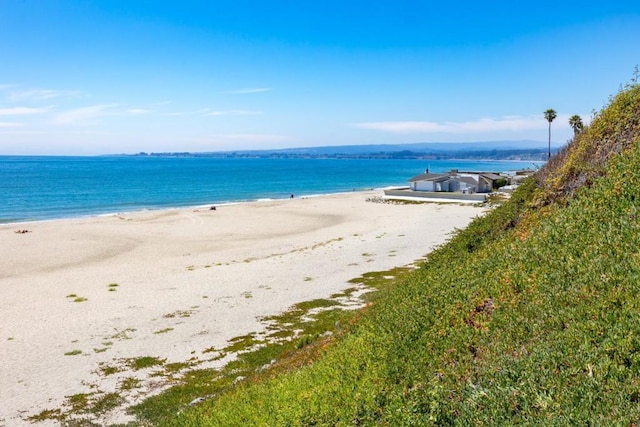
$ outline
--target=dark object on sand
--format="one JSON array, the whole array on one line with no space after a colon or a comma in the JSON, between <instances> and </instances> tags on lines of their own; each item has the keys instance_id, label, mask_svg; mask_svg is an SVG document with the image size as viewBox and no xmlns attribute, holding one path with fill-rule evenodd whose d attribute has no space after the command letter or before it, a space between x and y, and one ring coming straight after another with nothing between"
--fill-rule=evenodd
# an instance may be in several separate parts
<instances>
[{"instance_id":1,"label":"dark object on sand","mask_svg":"<svg viewBox=\"0 0 640 427\"><path fill-rule=\"evenodd\" d=\"M211 206L210 209L211 210L216 210L216 207L215 206Z\"/></svg>"}]
</instances>

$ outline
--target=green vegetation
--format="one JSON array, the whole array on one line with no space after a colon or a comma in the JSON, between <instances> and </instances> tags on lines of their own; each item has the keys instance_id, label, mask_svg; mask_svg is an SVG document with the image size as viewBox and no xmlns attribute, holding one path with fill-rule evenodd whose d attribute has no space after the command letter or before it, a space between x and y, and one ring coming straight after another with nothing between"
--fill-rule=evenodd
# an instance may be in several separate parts
<instances>
[{"instance_id":1,"label":"green vegetation","mask_svg":"<svg viewBox=\"0 0 640 427\"><path fill-rule=\"evenodd\" d=\"M121 371L121 368L117 366L112 366L105 363L101 363L99 368L99 372L104 376L109 376Z\"/></svg>"},{"instance_id":2,"label":"green vegetation","mask_svg":"<svg viewBox=\"0 0 640 427\"><path fill-rule=\"evenodd\" d=\"M77 349L67 352L64 353L65 356L71 356L78 355L82 354L82 351L78 349Z\"/></svg>"},{"instance_id":3,"label":"green vegetation","mask_svg":"<svg viewBox=\"0 0 640 427\"><path fill-rule=\"evenodd\" d=\"M473 223L431 254L420 269L364 275L358 284L379 284L379 291L369 296L371 303L351 316L335 320L333 334L325 337L321 330L306 330L288 342L299 350L268 345L243 354L221 371L201 370L186 374L189 389L180 385L133 408L141 421L174 426L289 425L635 425L640 418L640 262L640 194L640 87L635 81L616 96L573 141L502 204ZM259 338L251 334L230 344L254 348ZM251 374L244 367L265 363L271 367ZM203 396L201 403L189 408L189 401ZM322 316L334 316L338 310L320 311Z\"/></svg>"},{"instance_id":4,"label":"green vegetation","mask_svg":"<svg viewBox=\"0 0 640 427\"><path fill-rule=\"evenodd\" d=\"M154 357L148 356L141 357L124 360L129 368L135 370L145 369L151 367L164 364L165 360Z\"/></svg>"},{"instance_id":5,"label":"green vegetation","mask_svg":"<svg viewBox=\"0 0 640 427\"><path fill-rule=\"evenodd\" d=\"M193 310L179 310L174 312L163 315L164 318L176 318L174 317L186 318L190 317L194 312Z\"/></svg>"},{"instance_id":6,"label":"green vegetation","mask_svg":"<svg viewBox=\"0 0 640 427\"><path fill-rule=\"evenodd\" d=\"M496 180L495 179L493 186L494 189L498 189L503 187L507 185L508 183L506 179L504 178L500 178Z\"/></svg>"},{"instance_id":7,"label":"green vegetation","mask_svg":"<svg viewBox=\"0 0 640 427\"><path fill-rule=\"evenodd\" d=\"M46 409L37 414L27 417L27 420L33 423L36 422L41 422L47 420L59 420L61 416L61 409L48 410L50 409Z\"/></svg>"},{"instance_id":8,"label":"green vegetation","mask_svg":"<svg viewBox=\"0 0 640 427\"><path fill-rule=\"evenodd\" d=\"M123 379L119 384L119 390L126 390L124 391L135 389L140 387L140 385L141 381L138 379L134 377L130 377Z\"/></svg>"},{"instance_id":9,"label":"green vegetation","mask_svg":"<svg viewBox=\"0 0 640 427\"><path fill-rule=\"evenodd\" d=\"M96 414L103 414L111 410L116 408L123 403L124 400L118 393L114 392L112 393L106 393L102 394L93 401L90 410L91 413Z\"/></svg>"},{"instance_id":10,"label":"green vegetation","mask_svg":"<svg viewBox=\"0 0 640 427\"><path fill-rule=\"evenodd\" d=\"M572 115L569 119L569 124L571 128L572 128L574 132L574 136L576 135L584 129L584 124L581 117L578 115Z\"/></svg>"},{"instance_id":11,"label":"green vegetation","mask_svg":"<svg viewBox=\"0 0 640 427\"><path fill-rule=\"evenodd\" d=\"M332 295L330 299L319 299L296 304L288 311L278 315L261 318L267 325L266 331L260 334L253 333L237 337L231 340L225 348L219 349L212 347L202 351L203 355L211 356L206 360L213 361L236 355L234 359L219 370L209 369L196 369L199 362L195 361L191 364L176 364L175 371L181 371L181 379L169 378L175 385L162 394L150 398L132 408L132 412L142 421L154 425L164 422L171 424L171 420L177 412L189 407L188 404L195 399L207 400L213 396L223 393L242 383L251 383L262 377L274 376L279 372L286 372L309 363L319 356L320 352L331 343L335 336L348 330L353 319L361 314L356 310L345 310L340 301L344 299L348 300L358 288L354 287L343 292ZM367 276L353 281L359 284L366 281L368 286L374 287L380 283L380 289L388 285L391 272L371 273ZM163 365L164 371L170 373L170 365ZM409 269L397 269L398 274Z\"/></svg>"},{"instance_id":12,"label":"green vegetation","mask_svg":"<svg viewBox=\"0 0 640 427\"><path fill-rule=\"evenodd\" d=\"M89 406L90 396L89 394L81 393L70 396L67 396L67 400L66 402L70 408L74 411L84 411Z\"/></svg>"},{"instance_id":13,"label":"green vegetation","mask_svg":"<svg viewBox=\"0 0 640 427\"><path fill-rule=\"evenodd\" d=\"M74 299L71 301L76 302L84 302L88 300L87 298L78 296L79 295L74 294L70 294L65 297Z\"/></svg>"},{"instance_id":14,"label":"green vegetation","mask_svg":"<svg viewBox=\"0 0 640 427\"><path fill-rule=\"evenodd\" d=\"M52 420L58 421L63 427L88 426L100 426L90 419L103 415L111 410L116 408L124 402L124 398L117 393L105 393L98 391L88 394L83 393L67 396L64 405L64 410L59 408L54 410L46 409L35 415L27 417L27 421L38 422Z\"/></svg>"},{"instance_id":15,"label":"green vegetation","mask_svg":"<svg viewBox=\"0 0 640 427\"><path fill-rule=\"evenodd\" d=\"M128 340L133 338L128 334L135 332L137 330L134 328L127 328L123 330L115 333L114 335L107 337L107 339L112 340L110 339L121 340ZM109 341L103 343L103 345L107 346L113 344Z\"/></svg>"}]
</instances>

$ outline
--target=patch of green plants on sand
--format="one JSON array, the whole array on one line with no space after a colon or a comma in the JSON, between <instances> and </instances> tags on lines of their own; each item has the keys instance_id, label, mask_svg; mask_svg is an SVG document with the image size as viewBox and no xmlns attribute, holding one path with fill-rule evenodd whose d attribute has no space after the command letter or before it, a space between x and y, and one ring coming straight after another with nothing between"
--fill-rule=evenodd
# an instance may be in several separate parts
<instances>
[{"instance_id":1,"label":"patch of green plants on sand","mask_svg":"<svg viewBox=\"0 0 640 427\"><path fill-rule=\"evenodd\" d=\"M318 299L297 304L285 313L259 319L268 325L263 333L253 333L237 337L229 341L228 345L222 349L209 348L202 354L214 354L212 361L231 356L231 360L220 369L186 369L181 371L181 378L176 380L174 386L159 395L151 397L130 409L141 421L153 424L171 423L177 412L187 411L192 407L188 404L199 398L198 405L236 388L259 381L264 378L270 378L313 362L317 358L334 342L336 336L345 333L360 314L357 310L347 310L335 299L348 298L360 287L352 287L327 299ZM383 275L393 274L386 271Z\"/></svg>"},{"instance_id":2,"label":"patch of green plants on sand","mask_svg":"<svg viewBox=\"0 0 640 427\"><path fill-rule=\"evenodd\" d=\"M117 391L110 393L105 393L100 395L95 399L91 403L90 412L96 414L103 414L111 410L116 408L122 404L124 400Z\"/></svg>"},{"instance_id":3,"label":"patch of green plants on sand","mask_svg":"<svg viewBox=\"0 0 640 427\"><path fill-rule=\"evenodd\" d=\"M125 364L131 369L135 370L139 370L148 368L164 364L166 360L164 359L160 359L156 357L148 356L141 356L143 357L132 358L124 360Z\"/></svg>"},{"instance_id":4,"label":"patch of green plants on sand","mask_svg":"<svg viewBox=\"0 0 640 427\"><path fill-rule=\"evenodd\" d=\"M164 318L174 318L178 317L183 318L187 318L191 316L194 312L194 310L177 310L177 311L163 315Z\"/></svg>"},{"instance_id":5,"label":"patch of green plants on sand","mask_svg":"<svg viewBox=\"0 0 640 427\"><path fill-rule=\"evenodd\" d=\"M363 274L360 278L351 279L349 282L357 285L364 286L369 289L373 289L379 291L387 292L401 282L408 275L416 269L412 266L405 266L403 267L398 267L388 271L376 272L370 272ZM365 300L370 301L378 297L380 293L370 293L365 294ZM347 292L353 293L358 289L356 288L350 288Z\"/></svg>"},{"instance_id":6,"label":"patch of green plants on sand","mask_svg":"<svg viewBox=\"0 0 640 427\"><path fill-rule=\"evenodd\" d=\"M98 370L98 371L101 375L106 376L112 375L122 370L122 368L118 367L120 366L110 365L106 363L100 363Z\"/></svg>"},{"instance_id":7,"label":"patch of green plants on sand","mask_svg":"<svg viewBox=\"0 0 640 427\"><path fill-rule=\"evenodd\" d=\"M252 333L250 334L236 337L231 340L230 341L229 345L222 350L225 353L242 351L252 347L252 346L257 345L260 341L256 339L256 333Z\"/></svg>"},{"instance_id":8,"label":"patch of green plants on sand","mask_svg":"<svg viewBox=\"0 0 640 427\"><path fill-rule=\"evenodd\" d=\"M88 300L87 298L78 296L77 294L68 294L70 295L65 296L73 301L71 302L78 302L76 303L83 302L84 302Z\"/></svg>"},{"instance_id":9,"label":"patch of green plants on sand","mask_svg":"<svg viewBox=\"0 0 640 427\"><path fill-rule=\"evenodd\" d=\"M335 300L341 298L347 298L353 295L353 293L357 292L359 288L353 287L352 287L335 294L332 294L329 299L331 300Z\"/></svg>"},{"instance_id":10,"label":"patch of green plants on sand","mask_svg":"<svg viewBox=\"0 0 640 427\"><path fill-rule=\"evenodd\" d=\"M180 372L184 370L193 366L194 366L194 362L178 362L166 363L162 365L163 369L165 373L170 375L171 374Z\"/></svg>"},{"instance_id":11,"label":"patch of green plants on sand","mask_svg":"<svg viewBox=\"0 0 640 427\"><path fill-rule=\"evenodd\" d=\"M434 202L428 201L415 200L401 199L392 199L392 201L387 202L391 204L402 205L420 205L424 204L433 203Z\"/></svg>"},{"instance_id":12,"label":"patch of green plants on sand","mask_svg":"<svg viewBox=\"0 0 640 427\"><path fill-rule=\"evenodd\" d=\"M131 335L129 335L137 330L134 328L126 328L125 330L119 331L112 335L106 338L106 339L111 340L127 340L132 339ZM103 342L103 345L107 346L107 344Z\"/></svg>"},{"instance_id":13,"label":"patch of green plants on sand","mask_svg":"<svg viewBox=\"0 0 640 427\"><path fill-rule=\"evenodd\" d=\"M51 409L46 409L35 415L28 416L26 419L32 423L36 422L40 422L50 420L61 420L62 416L62 410L58 409L49 410Z\"/></svg>"},{"instance_id":14,"label":"patch of green plants on sand","mask_svg":"<svg viewBox=\"0 0 640 427\"><path fill-rule=\"evenodd\" d=\"M77 349L67 352L64 353L65 356L71 356L78 355L82 354L82 351L78 349Z\"/></svg>"},{"instance_id":15,"label":"patch of green plants on sand","mask_svg":"<svg viewBox=\"0 0 640 427\"><path fill-rule=\"evenodd\" d=\"M95 418L104 414L118 407L124 402L124 398L118 393L103 393L98 391L91 393L83 393L67 396L62 408L52 410L46 409L35 415L27 417L27 420L33 422L40 422L50 420L56 421L65 427L86 426L96 426L101 425L94 422Z\"/></svg>"},{"instance_id":16,"label":"patch of green plants on sand","mask_svg":"<svg viewBox=\"0 0 640 427\"><path fill-rule=\"evenodd\" d=\"M132 390L140 387L140 385L141 381L137 378L133 377L127 377L120 381L118 388L120 390Z\"/></svg>"},{"instance_id":17,"label":"patch of green plants on sand","mask_svg":"<svg viewBox=\"0 0 640 427\"><path fill-rule=\"evenodd\" d=\"M77 412L81 411L85 411L89 405L90 401L90 394L82 393L70 396L67 396L66 404L69 406L72 411Z\"/></svg>"},{"instance_id":18,"label":"patch of green plants on sand","mask_svg":"<svg viewBox=\"0 0 640 427\"><path fill-rule=\"evenodd\" d=\"M365 275L357 284L377 283L381 290L367 294L369 305L346 318L335 320L337 310L319 311L323 322L338 322L342 328L305 330L290 340L240 355L222 371L194 371L192 386L168 391L173 398L157 396L133 409L141 421L163 426L278 425L636 425L640 417L640 219L640 87L635 82L612 99L609 106L553 161L524 183L506 201L455 234L448 243L433 251L419 269ZM201 396L198 405L188 406L189 400ZM306 323L285 319L298 327ZM254 371L243 370L247 362ZM269 369L254 369L262 363Z\"/></svg>"}]
</instances>

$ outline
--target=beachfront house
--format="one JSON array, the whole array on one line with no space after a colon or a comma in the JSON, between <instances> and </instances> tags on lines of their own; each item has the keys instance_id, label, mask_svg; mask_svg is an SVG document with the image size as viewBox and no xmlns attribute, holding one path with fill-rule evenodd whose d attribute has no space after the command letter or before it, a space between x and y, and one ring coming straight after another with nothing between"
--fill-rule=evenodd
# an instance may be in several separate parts
<instances>
[{"instance_id":1,"label":"beachfront house","mask_svg":"<svg viewBox=\"0 0 640 427\"><path fill-rule=\"evenodd\" d=\"M411 190L418 191L434 192L439 191L449 191L447 182L450 177L446 174L441 174L425 172L425 173L414 177L409 180Z\"/></svg>"},{"instance_id":2,"label":"beachfront house","mask_svg":"<svg viewBox=\"0 0 640 427\"><path fill-rule=\"evenodd\" d=\"M427 171L410 179L410 189L414 191L431 192L460 192L464 194L483 193L489 192L494 188L496 181L502 178L499 174L487 173L461 172L457 170L452 170L447 173L430 173Z\"/></svg>"}]
</instances>

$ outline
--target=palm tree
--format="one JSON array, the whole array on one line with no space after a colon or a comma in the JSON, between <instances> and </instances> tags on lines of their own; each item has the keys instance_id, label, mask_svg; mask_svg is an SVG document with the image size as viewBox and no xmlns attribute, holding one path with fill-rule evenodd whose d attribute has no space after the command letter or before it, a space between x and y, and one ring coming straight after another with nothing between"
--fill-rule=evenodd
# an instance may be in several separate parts
<instances>
[{"instance_id":1,"label":"palm tree","mask_svg":"<svg viewBox=\"0 0 640 427\"><path fill-rule=\"evenodd\" d=\"M584 126L584 125L580 116L578 115L574 115L569 118L569 124L572 128L574 132L574 136L576 135L583 130Z\"/></svg>"},{"instance_id":2,"label":"palm tree","mask_svg":"<svg viewBox=\"0 0 640 427\"><path fill-rule=\"evenodd\" d=\"M551 123L557 116L557 114L555 110L551 109L547 109L544 113L545 120L546 119L549 123L549 143L548 154L548 158L550 158L551 154L550 150L551 130Z\"/></svg>"}]
</instances>

